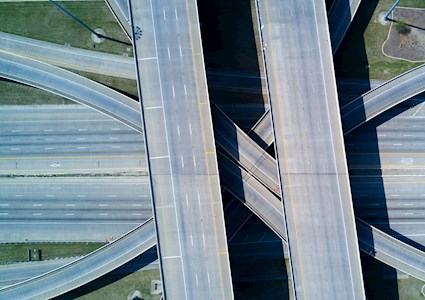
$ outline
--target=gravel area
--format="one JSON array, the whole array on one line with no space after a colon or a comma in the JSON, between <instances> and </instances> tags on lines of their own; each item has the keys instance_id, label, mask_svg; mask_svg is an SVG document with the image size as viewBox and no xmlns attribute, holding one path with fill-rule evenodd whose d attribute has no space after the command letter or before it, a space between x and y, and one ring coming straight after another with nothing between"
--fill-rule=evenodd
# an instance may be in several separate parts
<instances>
[{"instance_id":1,"label":"gravel area","mask_svg":"<svg viewBox=\"0 0 425 300\"><path fill-rule=\"evenodd\" d=\"M396 21L404 22L408 33L402 34L398 32L396 23L393 22L389 35L382 48L384 54L391 57L417 62L421 61L425 61L425 9L418 9L396 8L391 18Z\"/></svg>"}]
</instances>

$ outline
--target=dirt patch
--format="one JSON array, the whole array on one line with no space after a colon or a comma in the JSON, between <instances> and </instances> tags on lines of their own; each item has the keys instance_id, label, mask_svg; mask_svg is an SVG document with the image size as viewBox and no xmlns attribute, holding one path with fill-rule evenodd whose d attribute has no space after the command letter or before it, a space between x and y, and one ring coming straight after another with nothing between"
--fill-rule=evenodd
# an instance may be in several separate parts
<instances>
[{"instance_id":1,"label":"dirt patch","mask_svg":"<svg viewBox=\"0 0 425 300\"><path fill-rule=\"evenodd\" d=\"M421 61L425 61L425 9L418 9L396 8L394 11L392 16L393 22L388 38L384 43L382 50L385 55L395 58L417 62Z\"/></svg>"}]
</instances>

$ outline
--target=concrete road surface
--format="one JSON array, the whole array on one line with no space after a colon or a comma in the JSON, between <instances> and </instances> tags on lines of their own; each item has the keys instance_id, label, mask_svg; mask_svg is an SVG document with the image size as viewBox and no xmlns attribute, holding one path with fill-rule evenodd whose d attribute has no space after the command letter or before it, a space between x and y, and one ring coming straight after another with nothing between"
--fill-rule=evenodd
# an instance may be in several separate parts
<instances>
[{"instance_id":1,"label":"concrete road surface","mask_svg":"<svg viewBox=\"0 0 425 300\"><path fill-rule=\"evenodd\" d=\"M258 1L263 45L269 86L271 110L280 183L284 200L284 211L295 296L300 299L360 299L365 298L359 252L357 246L357 237L342 133L328 28L324 1L270 1Z\"/></svg>"},{"instance_id":2,"label":"concrete road surface","mask_svg":"<svg viewBox=\"0 0 425 300\"><path fill-rule=\"evenodd\" d=\"M144 126L149 170L151 175L154 213L158 240L158 245L165 296L170 299L232 299L233 295L218 171L216 154L205 74L196 1L130 1L130 10L133 26L142 28L143 36L133 33L133 37Z\"/></svg>"}]
</instances>

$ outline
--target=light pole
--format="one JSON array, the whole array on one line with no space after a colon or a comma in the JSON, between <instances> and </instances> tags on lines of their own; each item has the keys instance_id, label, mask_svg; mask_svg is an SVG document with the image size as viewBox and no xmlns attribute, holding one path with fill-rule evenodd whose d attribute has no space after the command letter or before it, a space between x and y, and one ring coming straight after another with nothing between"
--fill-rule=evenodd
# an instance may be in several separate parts
<instances>
[{"instance_id":1,"label":"light pole","mask_svg":"<svg viewBox=\"0 0 425 300\"><path fill-rule=\"evenodd\" d=\"M398 4L400 1L401 0L397 0L392 6L388 12L387 12L385 16L385 20L389 20L388 17L394 9Z\"/></svg>"}]
</instances>

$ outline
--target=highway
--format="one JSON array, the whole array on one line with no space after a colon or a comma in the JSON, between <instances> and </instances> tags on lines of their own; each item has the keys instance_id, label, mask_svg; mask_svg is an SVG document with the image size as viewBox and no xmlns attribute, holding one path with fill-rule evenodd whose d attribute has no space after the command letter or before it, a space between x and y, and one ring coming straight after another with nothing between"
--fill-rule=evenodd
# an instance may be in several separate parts
<instances>
[{"instance_id":1,"label":"highway","mask_svg":"<svg viewBox=\"0 0 425 300\"><path fill-rule=\"evenodd\" d=\"M19 263L15 263L8 265L0 265L0 274L2 274L2 277L0 281L0 288L15 284L33 277L38 276L67 264L77 259L77 257L72 257L74 258L58 259L47 261L38 261Z\"/></svg>"},{"instance_id":2,"label":"highway","mask_svg":"<svg viewBox=\"0 0 425 300\"><path fill-rule=\"evenodd\" d=\"M361 299L365 297L362 272L346 161L329 35L324 1L280 1L271 0L258 2L262 41L268 46L264 51L276 153L281 191L284 196L284 212L295 298L300 299Z\"/></svg>"},{"instance_id":3,"label":"highway","mask_svg":"<svg viewBox=\"0 0 425 300\"><path fill-rule=\"evenodd\" d=\"M52 43L11 34L0 32L0 49L5 52L23 56L61 67L93 73L129 79L135 79L134 60L128 57L81 49L69 46Z\"/></svg>"},{"instance_id":4,"label":"highway","mask_svg":"<svg viewBox=\"0 0 425 300\"><path fill-rule=\"evenodd\" d=\"M5 177L1 180L0 209L2 231L0 235L1 242L43 241L103 241L110 235L118 237L146 219L152 216L142 135L126 126L91 109L80 105L60 105L26 106L0 106L0 175ZM134 176L143 176L141 180ZM16 178L7 178L11 175ZM54 178L49 177L54 174Z\"/></svg>"},{"instance_id":5,"label":"highway","mask_svg":"<svg viewBox=\"0 0 425 300\"><path fill-rule=\"evenodd\" d=\"M425 71L425 65L421 65L386 82L382 85L373 89L352 101L341 109L341 116L343 121L344 133L348 133L385 111L407 99L408 99L424 91L425 91Z\"/></svg>"},{"instance_id":6,"label":"highway","mask_svg":"<svg viewBox=\"0 0 425 300\"><path fill-rule=\"evenodd\" d=\"M143 29L143 35L137 38L133 31L133 41L144 130L149 173L152 184L152 199L163 285L165 297L171 299L233 299L233 294L216 154L203 58L196 1L179 1L175 2L143 0L145 1L130 1L130 15L133 27L138 26Z\"/></svg>"},{"instance_id":7,"label":"highway","mask_svg":"<svg viewBox=\"0 0 425 300\"><path fill-rule=\"evenodd\" d=\"M113 270L148 250L154 246L156 241L154 230L154 222L150 218L149 220L133 229L119 238L103 247L87 255L80 259L74 261L69 264L42 275L0 290L0 299L50 299L65 293L97 278Z\"/></svg>"},{"instance_id":8,"label":"highway","mask_svg":"<svg viewBox=\"0 0 425 300\"><path fill-rule=\"evenodd\" d=\"M226 189L254 213L274 232L286 243L287 236L282 224L283 216L283 211L279 208L280 200L276 195L272 194L248 174L242 170L238 170L237 165L221 155L219 157L221 162L220 167L221 174L224 179L223 183ZM421 280L425 280L425 252L421 251L374 227L369 225L360 219L356 217L356 223L358 230L358 246L365 254L374 256L377 259L393 267ZM423 232L423 222L417 222L421 227L420 231ZM287 251L284 246L285 255Z\"/></svg>"}]
</instances>

